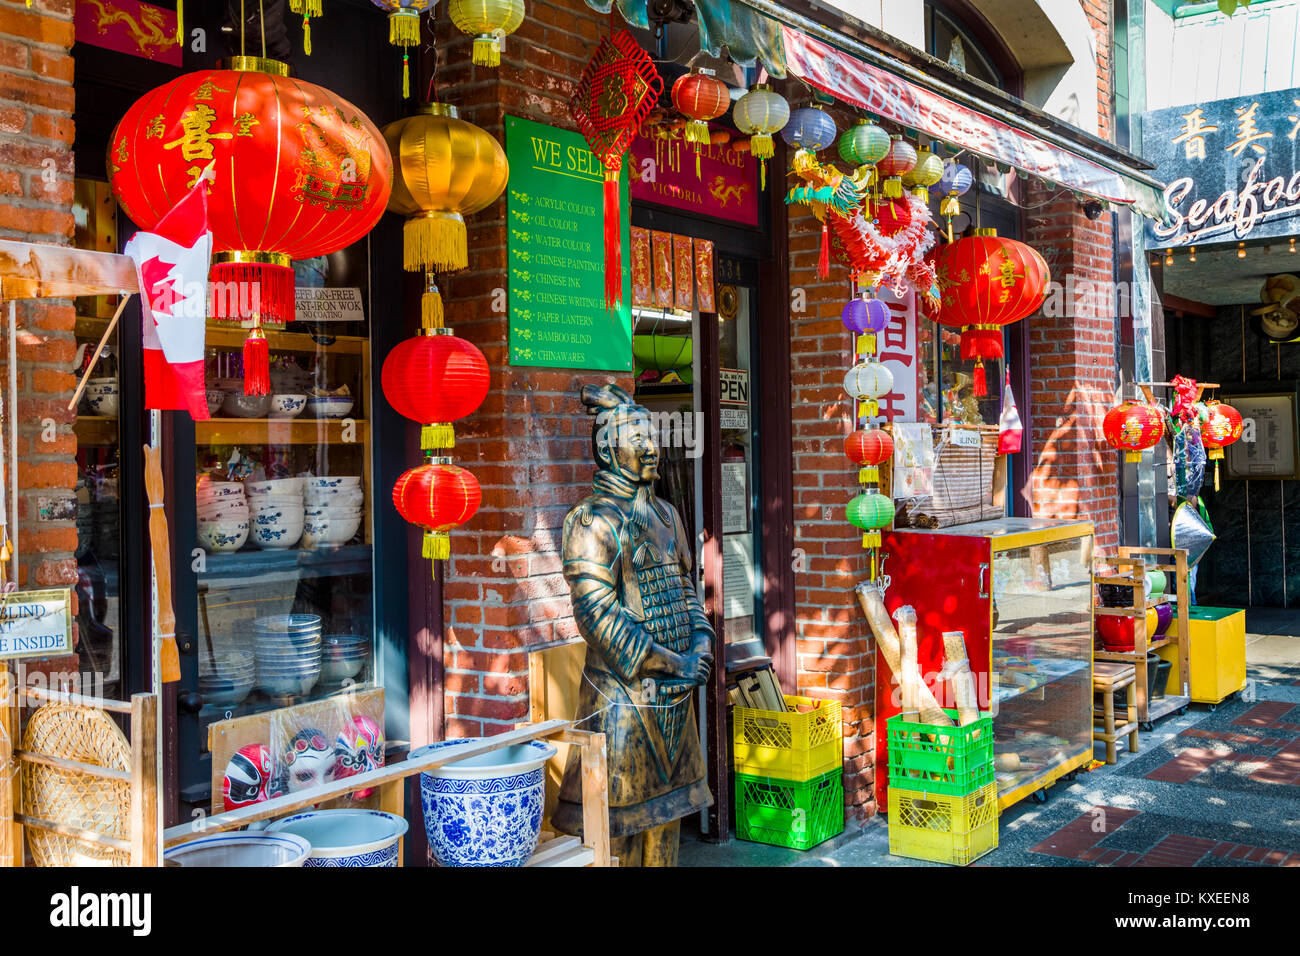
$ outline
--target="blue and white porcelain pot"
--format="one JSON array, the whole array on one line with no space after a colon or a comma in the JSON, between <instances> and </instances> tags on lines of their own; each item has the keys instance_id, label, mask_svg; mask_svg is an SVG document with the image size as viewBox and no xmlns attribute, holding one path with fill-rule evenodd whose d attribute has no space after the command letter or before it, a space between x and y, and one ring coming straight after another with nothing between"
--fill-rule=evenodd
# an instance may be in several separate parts
<instances>
[{"instance_id":1,"label":"blue and white porcelain pot","mask_svg":"<svg viewBox=\"0 0 1300 956\"><path fill-rule=\"evenodd\" d=\"M461 760L421 774L422 807L429 846L440 866L522 866L534 852L539 837L544 806L544 765L557 752L553 744L532 740ZM412 759L473 746L490 738L468 738L439 742L410 753Z\"/></svg>"},{"instance_id":2,"label":"blue and white porcelain pot","mask_svg":"<svg viewBox=\"0 0 1300 956\"><path fill-rule=\"evenodd\" d=\"M335 809L299 813L276 821L267 828L267 832L292 834L304 838L311 846L311 852L303 865L310 867L398 867L399 840L407 831L407 822L400 816L380 811L360 809Z\"/></svg>"}]
</instances>

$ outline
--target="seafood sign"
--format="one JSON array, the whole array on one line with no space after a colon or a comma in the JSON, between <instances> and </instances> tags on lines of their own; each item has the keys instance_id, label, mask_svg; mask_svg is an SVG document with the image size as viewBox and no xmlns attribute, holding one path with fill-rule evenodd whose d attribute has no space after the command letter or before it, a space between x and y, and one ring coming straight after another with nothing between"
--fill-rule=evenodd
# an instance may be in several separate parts
<instances>
[{"instance_id":1,"label":"seafood sign","mask_svg":"<svg viewBox=\"0 0 1300 956\"><path fill-rule=\"evenodd\" d=\"M17 591L0 595L0 659L10 659L31 656L51 656L70 652L71 618L71 592L67 588L25 592Z\"/></svg>"},{"instance_id":2,"label":"seafood sign","mask_svg":"<svg viewBox=\"0 0 1300 956\"><path fill-rule=\"evenodd\" d=\"M182 62L181 49L177 40L177 12L133 0L77 0L75 16L76 41L179 67Z\"/></svg>"}]
</instances>

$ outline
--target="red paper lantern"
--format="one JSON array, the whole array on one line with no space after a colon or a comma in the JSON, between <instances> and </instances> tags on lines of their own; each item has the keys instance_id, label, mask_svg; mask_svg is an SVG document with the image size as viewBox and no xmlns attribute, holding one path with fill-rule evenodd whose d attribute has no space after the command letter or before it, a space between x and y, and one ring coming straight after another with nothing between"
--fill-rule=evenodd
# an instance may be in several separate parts
<instances>
[{"instance_id":1,"label":"red paper lantern","mask_svg":"<svg viewBox=\"0 0 1300 956\"><path fill-rule=\"evenodd\" d=\"M1201 430L1201 439L1210 459L1222 459L1223 449L1240 439L1244 425L1242 417L1236 409L1229 405L1216 401L1207 401L1208 418Z\"/></svg>"},{"instance_id":2,"label":"red paper lantern","mask_svg":"<svg viewBox=\"0 0 1300 956\"><path fill-rule=\"evenodd\" d=\"M108 165L113 192L133 222L149 231L190 189L208 166L213 166L215 177L208 187L208 212L215 250L210 279L222 289L240 290L235 296L213 295L214 317L234 321L254 317L255 327L245 354L255 363L265 362L266 344L256 324L280 324L294 319L294 280L291 262L335 252L365 236L383 214L391 191L392 159L381 133L359 108L320 86L288 78L288 66L274 60L235 56L227 69L207 69L186 74L145 94L127 110L110 137ZM246 372L246 392L262 395L270 387L263 368L261 376Z\"/></svg>"},{"instance_id":3,"label":"red paper lantern","mask_svg":"<svg viewBox=\"0 0 1300 956\"><path fill-rule=\"evenodd\" d=\"M1164 431L1163 417L1157 409L1146 403L1127 401L1107 412L1103 420L1103 433L1108 443L1114 448L1126 451L1126 462L1139 462L1143 450L1153 447L1162 439Z\"/></svg>"},{"instance_id":4,"label":"red paper lantern","mask_svg":"<svg viewBox=\"0 0 1300 956\"><path fill-rule=\"evenodd\" d=\"M845 455L852 461L863 467L859 478L862 483L879 480L878 466L890 460L894 450L894 443L889 433L877 428L856 430L846 437L844 444Z\"/></svg>"},{"instance_id":5,"label":"red paper lantern","mask_svg":"<svg viewBox=\"0 0 1300 956\"><path fill-rule=\"evenodd\" d=\"M916 151L913 146L899 135L891 135L890 151L876 163L877 176L882 180L881 190L886 197L897 198L903 195L903 186L901 177L915 168L918 158Z\"/></svg>"},{"instance_id":6,"label":"red paper lantern","mask_svg":"<svg viewBox=\"0 0 1300 956\"><path fill-rule=\"evenodd\" d=\"M398 479L393 490L394 505L405 520L424 529L423 556L429 559L447 559L450 555L449 529L463 524L473 517L481 504L481 490L478 482L472 473L461 467L439 460L431 460L426 464L406 471Z\"/></svg>"},{"instance_id":7,"label":"red paper lantern","mask_svg":"<svg viewBox=\"0 0 1300 956\"><path fill-rule=\"evenodd\" d=\"M381 374L382 389L389 403L404 417L423 424L421 444L424 449L445 448L454 446L454 432L451 422L471 414L482 404L489 388L489 372L486 358L477 347L443 329L428 329L426 333L399 343L385 359Z\"/></svg>"},{"instance_id":8,"label":"red paper lantern","mask_svg":"<svg viewBox=\"0 0 1300 956\"><path fill-rule=\"evenodd\" d=\"M730 91L726 84L719 80L709 72L692 70L678 78L672 87L671 96L675 108L688 118L684 133L685 140L696 144L695 152L697 178L700 178L700 146L710 144L710 134L708 121L723 115L730 105Z\"/></svg>"},{"instance_id":9,"label":"red paper lantern","mask_svg":"<svg viewBox=\"0 0 1300 956\"><path fill-rule=\"evenodd\" d=\"M620 308L622 296L622 274L620 178L624 156L644 121L654 107L663 89L663 83L649 55L626 29L604 37L583 72L570 104L571 113L579 130L604 168L604 190L603 194L606 306L611 311Z\"/></svg>"},{"instance_id":10,"label":"red paper lantern","mask_svg":"<svg viewBox=\"0 0 1300 956\"><path fill-rule=\"evenodd\" d=\"M962 328L961 353L963 360L976 362L974 390L977 397L987 394L982 360L1002 358L1002 326L1022 319L1036 311L1043 301L1050 275L1046 262L1032 247L1018 241L998 237L993 229L980 229L975 236L960 239L940 247L936 254L936 269L940 295L939 324Z\"/></svg>"}]
</instances>

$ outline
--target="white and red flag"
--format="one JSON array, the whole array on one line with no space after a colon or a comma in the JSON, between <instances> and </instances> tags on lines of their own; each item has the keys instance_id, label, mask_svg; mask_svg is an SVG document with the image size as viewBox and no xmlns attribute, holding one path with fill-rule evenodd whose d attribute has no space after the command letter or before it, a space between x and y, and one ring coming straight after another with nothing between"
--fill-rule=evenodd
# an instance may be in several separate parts
<instances>
[{"instance_id":1,"label":"white and red flag","mask_svg":"<svg viewBox=\"0 0 1300 956\"><path fill-rule=\"evenodd\" d=\"M139 231L127 242L124 252L135 261L143 304L143 354L146 409L188 410L194 420L208 420L203 365L207 308L208 276L213 242L207 219L207 180L201 177L189 193L164 215L152 232Z\"/></svg>"}]
</instances>

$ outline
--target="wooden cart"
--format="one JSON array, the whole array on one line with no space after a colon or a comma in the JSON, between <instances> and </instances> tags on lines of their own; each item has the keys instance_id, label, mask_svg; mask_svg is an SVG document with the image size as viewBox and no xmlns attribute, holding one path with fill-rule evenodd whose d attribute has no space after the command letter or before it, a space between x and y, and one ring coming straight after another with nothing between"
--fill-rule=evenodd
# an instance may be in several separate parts
<instances>
[{"instance_id":1,"label":"wooden cart","mask_svg":"<svg viewBox=\"0 0 1300 956\"><path fill-rule=\"evenodd\" d=\"M1188 667L1189 600L1187 574L1187 553L1185 549L1121 547L1116 558L1097 558L1094 569L1094 584L1130 587L1132 597L1129 605L1120 607L1095 607L1095 615L1133 618L1134 650L1129 652L1096 650L1094 660L1133 663L1136 670L1135 689L1138 721L1144 731L1150 731L1154 722L1172 713L1185 711L1191 699L1187 681ZM1164 698L1148 701L1148 652L1172 646L1177 648L1179 682L1178 693L1167 692ZM1147 633L1146 611L1168 601L1173 597L1177 603L1177 632L1158 637ZM1176 593L1148 598L1145 586L1146 572L1158 570L1172 573L1176 584ZM1147 563L1146 558L1164 559L1162 563Z\"/></svg>"}]
</instances>

